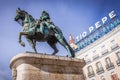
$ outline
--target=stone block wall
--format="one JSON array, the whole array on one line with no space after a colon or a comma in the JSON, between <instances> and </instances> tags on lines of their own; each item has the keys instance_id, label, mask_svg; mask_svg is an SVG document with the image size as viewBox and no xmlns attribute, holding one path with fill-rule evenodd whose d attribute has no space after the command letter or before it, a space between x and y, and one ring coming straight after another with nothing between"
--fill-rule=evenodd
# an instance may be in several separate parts
<instances>
[{"instance_id":1,"label":"stone block wall","mask_svg":"<svg viewBox=\"0 0 120 80\"><path fill-rule=\"evenodd\" d=\"M19 54L13 57L10 62L10 67L12 71L12 75L14 80L83 80L83 73L82 69L85 64L83 60L72 58L56 56L40 54L30 53L21 53L23 54Z\"/></svg>"}]
</instances>

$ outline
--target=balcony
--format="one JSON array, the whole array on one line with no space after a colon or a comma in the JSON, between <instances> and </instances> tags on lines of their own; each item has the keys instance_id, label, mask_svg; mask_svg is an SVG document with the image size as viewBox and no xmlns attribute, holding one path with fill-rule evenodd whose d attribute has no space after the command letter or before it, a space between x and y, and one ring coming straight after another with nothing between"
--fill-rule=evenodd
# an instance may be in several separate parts
<instances>
[{"instance_id":1,"label":"balcony","mask_svg":"<svg viewBox=\"0 0 120 80\"><path fill-rule=\"evenodd\" d=\"M108 71L115 68L113 63L109 63L111 64L107 64L106 67L106 68Z\"/></svg>"},{"instance_id":2,"label":"balcony","mask_svg":"<svg viewBox=\"0 0 120 80\"><path fill-rule=\"evenodd\" d=\"M116 62L119 67L120 65L120 60L119 58Z\"/></svg>"},{"instance_id":3,"label":"balcony","mask_svg":"<svg viewBox=\"0 0 120 80\"><path fill-rule=\"evenodd\" d=\"M112 51L113 50L120 47L119 46L117 43L111 46Z\"/></svg>"},{"instance_id":4,"label":"balcony","mask_svg":"<svg viewBox=\"0 0 120 80\"><path fill-rule=\"evenodd\" d=\"M108 53L108 49L106 49L102 51L102 55L104 55Z\"/></svg>"},{"instance_id":5,"label":"balcony","mask_svg":"<svg viewBox=\"0 0 120 80\"><path fill-rule=\"evenodd\" d=\"M95 60L99 58L99 54L97 54L93 56L93 60Z\"/></svg>"},{"instance_id":6,"label":"balcony","mask_svg":"<svg viewBox=\"0 0 120 80\"><path fill-rule=\"evenodd\" d=\"M96 71L98 75L104 73L104 69L102 67L97 69L96 70Z\"/></svg>"},{"instance_id":7,"label":"balcony","mask_svg":"<svg viewBox=\"0 0 120 80\"><path fill-rule=\"evenodd\" d=\"M93 70L92 72L88 72L88 77L91 78L95 76L95 74Z\"/></svg>"}]
</instances>

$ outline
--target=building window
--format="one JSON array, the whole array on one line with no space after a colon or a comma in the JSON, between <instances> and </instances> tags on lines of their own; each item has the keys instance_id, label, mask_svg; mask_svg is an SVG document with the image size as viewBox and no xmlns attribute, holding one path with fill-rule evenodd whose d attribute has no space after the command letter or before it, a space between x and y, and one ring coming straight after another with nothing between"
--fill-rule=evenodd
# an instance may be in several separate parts
<instances>
[{"instance_id":1,"label":"building window","mask_svg":"<svg viewBox=\"0 0 120 80\"><path fill-rule=\"evenodd\" d=\"M100 74L104 72L104 70L101 63L99 62L97 62L96 65L97 69L96 70L97 74Z\"/></svg>"},{"instance_id":2,"label":"building window","mask_svg":"<svg viewBox=\"0 0 120 80\"><path fill-rule=\"evenodd\" d=\"M93 73L93 69L92 66L89 66L88 68L88 72L91 73Z\"/></svg>"},{"instance_id":3,"label":"building window","mask_svg":"<svg viewBox=\"0 0 120 80\"><path fill-rule=\"evenodd\" d=\"M111 64L111 61L109 57L108 57L104 60L106 60L106 64Z\"/></svg>"},{"instance_id":4,"label":"building window","mask_svg":"<svg viewBox=\"0 0 120 80\"><path fill-rule=\"evenodd\" d=\"M87 64L91 62L91 60L88 55L89 54L85 55L84 59L86 63Z\"/></svg>"},{"instance_id":5,"label":"building window","mask_svg":"<svg viewBox=\"0 0 120 80\"><path fill-rule=\"evenodd\" d=\"M114 39L112 41L111 39L111 44L114 45L116 43Z\"/></svg>"},{"instance_id":6,"label":"building window","mask_svg":"<svg viewBox=\"0 0 120 80\"><path fill-rule=\"evenodd\" d=\"M105 60L106 64L106 69L109 70L113 69L114 67L114 65L111 61L109 57L108 56Z\"/></svg>"},{"instance_id":7,"label":"building window","mask_svg":"<svg viewBox=\"0 0 120 80\"><path fill-rule=\"evenodd\" d=\"M104 54L108 53L108 48L107 50L104 44L101 48L102 54L102 55L106 55Z\"/></svg>"},{"instance_id":8,"label":"building window","mask_svg":"<svg viewBox=\"0 0 120 80\"><path fill-rule=\"evenodd\" d=\"M119 47L115 40L111 40L111 49L113 50Z\"/></svg>"},{"instance_id":9,"label":"building window","mask_svg":"<svg viewBox=\"0 0 120 80\"><path fill-rule=\"evenodd\" d=\"M99 53L98 55L96 51L97 50L93 51L93 60L95 60L99 58Z\"/></svg>"},{"instance_id":10,"label":"building window","mask_svg":"<svg viewBox=\"0 0 120 80\"><path fill-rule=\"evenodd\" d=\"M120 52L118 52L116 53L117 59L117 61L116 62L119 67L120 65Z\"/></svg>"},{"instance_id":11,"label":"building window","mask_svg":"<svg viewBox=\"0 0 120 80\"><path fill-rule=\"evenodd\" d=\"M99 62L97 62L96 65L98 69L102 68L102 64Z\"/></svg>"},{"instance_id":12,"label":"building window","mask_svg":"<svg viewBox=\"0 0 120 80\"><path fill-rule=\"evenodd\" d=\"M119 52L117 53L116 54L118 59L120 59L120 52Z\"/></svg>"},{"instance_id":13,"label":"building window","mask_svg":"<svg viewBox=\"0 0 120 80\"><path fill-rule=\"evenodd\" d=\"M89 66L87 67L88 71L88 77L90 78L95 76L95 74L93 70L92 66Z\"/></svg>"},{"instance_id":14,"label":"building window","mask_svg":"<svg viewBox=\"0 0 120 80\"><path fill-rule=\"evenodd\" d=\"M103 52L106 48L104 44L101 48Z\"/></svg>"}]
</instances>

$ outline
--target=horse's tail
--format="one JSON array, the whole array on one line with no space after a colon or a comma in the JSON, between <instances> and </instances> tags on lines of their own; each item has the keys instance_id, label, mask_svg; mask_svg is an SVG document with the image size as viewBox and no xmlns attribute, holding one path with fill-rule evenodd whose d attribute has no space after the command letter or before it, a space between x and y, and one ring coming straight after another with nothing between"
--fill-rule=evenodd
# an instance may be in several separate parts
<instances>
[{"instance_id":1,"label":"horse's tail","mask_svg":"<svg viewBox=\"0 0 120 80\"><path fill-rule=\"evenodd\" d=\"M68 46L72 57L75 57L75 52L74 51L67 42L64 36L63 35L63 39L67 46Z\"/></svg>"}]
</instances>

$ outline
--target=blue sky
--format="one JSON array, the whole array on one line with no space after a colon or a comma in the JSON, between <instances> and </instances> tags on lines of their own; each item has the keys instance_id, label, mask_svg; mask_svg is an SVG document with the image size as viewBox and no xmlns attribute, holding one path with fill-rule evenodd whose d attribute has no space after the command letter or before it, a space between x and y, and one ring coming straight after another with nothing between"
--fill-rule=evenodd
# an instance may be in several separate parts
<instances>
[{"instance_id":1,"label":"blue sky","mask_svg":"<svg viewBox=\"0 0 120 80\"><path fill-rule=\"evenodd\" d=\"M16 14L16 10L19 6L22 9L26 10L29 13L36 19L40 17L41 13L42 10L46 10L50 15L51 19L55 24L61 28L66 39L68 40L68 36L70 33L75 37L80 34L84 31L88 31L88 27L93 26L95 23L96 22L100 20L105 16L109 17L108 16L108 13L114 10L116 14L120 17L120 0L10 0L0 0L0 35L0 59L0 80L12 80L11 71L9 67L9 63L11 58L16 55L23 52L28 51L33 51L31 47L29 45L25 38L23 38L21 39L25 42L26 46L25 48L19 45L18 40L18 35L22 28L18 23L14 21L14 18ZM39 53L46 53L51 54L53 50L49 47L47 43L37 43L37 49ZM57 55L67 56L67 52L60 44L56 44L60 51Z\"/></svg>"}]
</instances>

